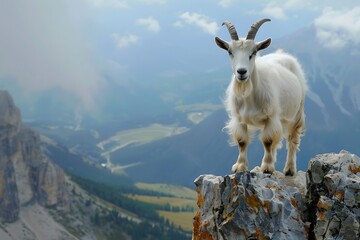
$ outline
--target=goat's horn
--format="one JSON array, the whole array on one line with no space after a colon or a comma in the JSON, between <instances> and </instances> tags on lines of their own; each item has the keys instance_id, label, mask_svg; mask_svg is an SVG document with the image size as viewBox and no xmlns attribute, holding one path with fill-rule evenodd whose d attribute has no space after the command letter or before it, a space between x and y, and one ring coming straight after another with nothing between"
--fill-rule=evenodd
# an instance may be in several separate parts
<instances>
[{"instance_id":1,"label":"goat's horn","mask_svg":"<svg viewBox=\"0 0 360 240\"><path fill-rule=\"evenodd\" d=\"M221 24L223 25L227 25L226 26L230 34L232 40L239 40L239 38L236 30L234 26L229 21L225 21Z\"/></svg>"},{"instance_id":2,"label":"goat's horn","mask_svg":"<svg viewBox=\"0 0 360 240\"><path fill-rule=\"evenodd\" d=\"M246 38L248 40L254 40L258 30L262 24L266 22L270 21L272 20L265 18L267 19L262 19L258 21L253 24L252 23L251 29L250 29Z\"/></svg>"}]
</instances>

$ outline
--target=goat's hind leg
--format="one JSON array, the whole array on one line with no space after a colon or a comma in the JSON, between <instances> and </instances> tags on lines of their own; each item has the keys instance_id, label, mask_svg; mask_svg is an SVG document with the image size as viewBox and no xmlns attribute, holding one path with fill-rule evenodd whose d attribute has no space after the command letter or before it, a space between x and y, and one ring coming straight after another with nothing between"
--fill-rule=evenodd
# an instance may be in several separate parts
<instances>
[{"instance_id":1,"label":"goat's hind leg","mask_svg":"<svg viewBox=\"0 0 360 240\"><path fill-rule=\"evenodd\" d=\"M299 149L301 137L304 131L304 113L301 109L298 114L297 118L293 125L289 128L289 132L287 136L287 158L284 170L284 174L287 176L293 176L296 172L296 154Z\"/></svg>"}]
</instances>

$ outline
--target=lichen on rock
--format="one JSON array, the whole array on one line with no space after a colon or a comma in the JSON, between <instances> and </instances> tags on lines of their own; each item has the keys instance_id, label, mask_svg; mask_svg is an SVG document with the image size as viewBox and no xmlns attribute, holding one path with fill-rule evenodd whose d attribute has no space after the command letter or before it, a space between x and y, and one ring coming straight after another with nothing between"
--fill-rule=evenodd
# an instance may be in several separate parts
<instances>
[{"instance_id":1,"label":"lichen on rock","mask_svg":"<svg viewBox=\"0 0 360 240\"><path fill-rule=\"evenodd\" d=\"M307 197L309 204L310 219L313 223L312 228L313 237L317 239L360 239L360 158L346 151L342 151L338 154L327 154L319 155L310 161L307 173Z\"/></svg>"},{"instance_id":2,"label":"lichen on rock","mask_svg":"<svg viewBox=\"0 0 360 240\"><path fill-rule=\"evenodd\" d=\"M246 172L227 175L223 177L211 175L202 175L195 180L196 187L198 194L198 205L199 209L194 219L193 240L202 239L232 240L245 239L320 239L324 240L337 239L360 239L360 158L355 155L342 150L339 154L325 154L319 155L309 161L309 166L307 172L298 172L294 177L285 177L282 173L276 172L272 175L260 173L257 168L250 172Z\"/></svg>"},{"instance_id":3,"label":"lichen on rock","mask_svg":"<svg viewBox=\"0 0 360 240\"><path fill-rule=\"evenodd\" d=\"M288 187L280 180L273 176L268 174L244 172L225 176L224 178L209 175L201 176L195 180L200 199L203 199L204 204L198 204L200 208L194 226L194 230L193 239L247 239L251 238L256 239L305 239L307 234L304 222L302 218L302 213L305 205L301 194L296 188Z\"/></svg>"}]
</instances>

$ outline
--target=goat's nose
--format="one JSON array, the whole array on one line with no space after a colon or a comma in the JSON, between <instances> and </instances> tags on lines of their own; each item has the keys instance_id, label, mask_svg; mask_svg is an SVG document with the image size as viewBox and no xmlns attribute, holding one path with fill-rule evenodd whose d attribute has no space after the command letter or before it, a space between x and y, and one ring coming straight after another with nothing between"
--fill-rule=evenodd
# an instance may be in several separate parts
<instances>
[{"instance_id":1,"label":"goat's nose","mask_svg":"<svg viewBox=\"0 0 360 240\"><path fill-rule=\"evenodd\" d=\"M247 72L247 70L243 68L241 68L237 70L238 74L243 75L245 75Z\"/></svg>"}]
</instances>

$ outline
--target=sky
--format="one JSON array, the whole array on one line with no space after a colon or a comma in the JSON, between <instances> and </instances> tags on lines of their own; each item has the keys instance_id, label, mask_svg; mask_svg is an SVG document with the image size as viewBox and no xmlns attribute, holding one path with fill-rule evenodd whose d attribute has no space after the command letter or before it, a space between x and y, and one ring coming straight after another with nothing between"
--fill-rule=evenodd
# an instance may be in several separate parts
<instances>
[{"instance_id":1,"label":"sky","mask_svg":"<svg viewBox=\"0 0 360 240\"><path fill-rule=\"evenodd\" d=\"M64 91L77 99L76 105L84 109L92 109L96 104L95 98L105 94L108 87L107 80L109 76L121 82L129 81L130 76L140 81L148 81L150 75L166 78L187 74L191 72L209 71L217 66L220 53L214 43L214 37L218 36L229 40L228 32L220 24L225 20L230 20L237 28L240 35L244 36L253 22L264 17L271 18L271 22L263 26L257 37L259 41L267 37L280 38L305 27L314 26L318 41L328 48L341 48L349 44L360 45L360 5L357 0L281 0L277 1L257 0L103 0L0 0L0 86L10 79L26 92L35 93L57 89Z\"/></svg>"}]
</instances>

